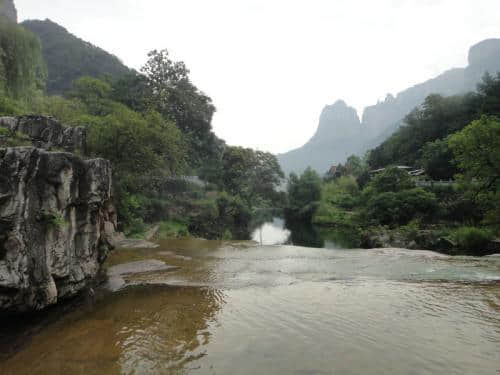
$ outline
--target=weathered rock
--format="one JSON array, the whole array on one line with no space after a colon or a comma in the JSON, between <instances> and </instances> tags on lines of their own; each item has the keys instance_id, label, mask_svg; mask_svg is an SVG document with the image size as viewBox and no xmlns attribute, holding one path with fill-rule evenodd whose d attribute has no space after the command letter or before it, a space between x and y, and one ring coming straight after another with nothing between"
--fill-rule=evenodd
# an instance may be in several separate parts
<instances>
[{"instance_id":1,"label":"weathered rock","mask_svg":"<svg viewBox=\"0 0 500 375\"><path fill-rule=\"evenodd\" d=\"M36 116L22 116L18 117L0 117L0 127L8 128L12 132L19 132L27 136L31 139L33 146L47 150L54 148L59 148L69 152L79 150L85 153L86 147L87 130L83 127L65 127L58 121L52 117Z\"/></svg>"},{"instance_id":2,"label":"weathered rock","mask_svg":"<svg viewBox=\"0 0 500 375\"><path fill-rule=\"evenodd\" d=\"M72 154L59 152L50 152L30 147L0 149L0 311L19 312L38 310L74 295L91 284L107 254L108 245L105 226L109 237L116 226L116 215L112 203L112 179L110 162L102 159L84 160Z\"/></svg>"}]
</instances>

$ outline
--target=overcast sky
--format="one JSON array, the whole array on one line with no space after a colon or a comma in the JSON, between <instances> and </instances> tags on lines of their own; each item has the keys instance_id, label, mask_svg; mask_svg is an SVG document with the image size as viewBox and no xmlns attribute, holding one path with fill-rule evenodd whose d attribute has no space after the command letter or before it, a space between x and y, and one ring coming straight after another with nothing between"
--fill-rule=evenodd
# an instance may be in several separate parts
<instances>
[{"instance_id":1,"label":"overcast sky","mask_svg":"<svg viewBox=\"0 0 500 375\"><path fill-rule=\"evenodd\" d=\"M322 107L342 98L360 113L365 106L374 104L388 93L396 93L412 85L432 77L447 69L466 65L468 48L480 40L500 36L500 0L140 0L16 0L20 19L51 19L78 36L116 55L128 66L138 68L145 62L147 51L168 48L174 58L185 61L195 84L212 98L218 110L213 126L217 134L232 145L241 145L278 153L300 146L314 134Z\"/></svg>"}]
</instances>

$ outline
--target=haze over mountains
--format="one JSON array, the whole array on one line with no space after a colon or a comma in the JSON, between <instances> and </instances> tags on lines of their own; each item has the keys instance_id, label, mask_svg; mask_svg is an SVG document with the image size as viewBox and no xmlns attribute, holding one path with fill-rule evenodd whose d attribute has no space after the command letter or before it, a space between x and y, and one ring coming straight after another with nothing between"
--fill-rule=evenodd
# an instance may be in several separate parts
<instances>
[{"instance_id":1,"label":"haze over mountains","mask_svg":"<svg viewBox=\"0 0 500 375\"><path fill-rule=\"evenodd\" d=\"M277 156L284 172L288 174L292 172L300 173L309 166L321 173L326 172L331 165L345 162L348 156L355 154L362 155L367 151L377 146L390 136L402 123L405 116L422 103L429 94L440 94L446 96L460 94L475 90L477 84L486 72L493 74L500 70L500 39L487 39L473 46L469 51L468 66L464 68L457 68L447 71L435 78L410 88L394 96L389 94L384 101L364 109L361 122L356 111L341 100L332 105L327 106L323 109L316 134L302 147Z\"/></svg>"}]
</instances>

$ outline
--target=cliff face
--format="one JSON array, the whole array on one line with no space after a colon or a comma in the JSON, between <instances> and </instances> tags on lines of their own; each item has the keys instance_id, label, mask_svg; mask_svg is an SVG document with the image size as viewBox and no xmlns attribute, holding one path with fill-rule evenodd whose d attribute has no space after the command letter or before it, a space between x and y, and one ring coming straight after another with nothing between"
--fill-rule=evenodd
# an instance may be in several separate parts
<instances>
[{"instance_id":1,"label":"cliff face","mask_svg":"<svg viewBox=\"0 0 500 375\"><path fill-rule=\"evenodd\" d=\"M0 127L7 128L13 133L18 132L23 134L29 137L34 147L42 148L48 150L55 147L60 148L68 152L81 151L85 154L86 148L86 144L87 132L85 127L64 127L60 122L53 118L40 116L20 116L18 117L0 117Z\"/></svg>"},{"instance_id":2,"label":"cliff face","mask_svg":"<svg viewBox=\"0 0 500 375\"><path fill-rule=\"evenodd\" d=\"M14 23L17 23L17 10L14 3L14 0L0 0L0 17L3 17Z\"/></svg>"},{"instance_id":3,"label":"cliff face","mask_svg":"<svg viewBox=\"0 0 500 375\"><path fill-rule=\"evenodd\" d=\"M30 147L0 148L0 311L19 312L39 310L76 294L91 284L107 254L109 241L116 227L116 216L112 203L112 183L110 162L102 159L84 160L72 154L60 152L52 152Z\"/></svg>"},{"instance_id":4,"label":"cliff face","mask_svg":"<svg viewBox=\"0 0 500 375\"><path fill-rule=\"evenodd\" d=\"M457 68L449 70L434 78L398 93L396 97L389 95L386 100L375 105L367 107L364 111L362 123L372 138L367 140L367 148L375 147L393 133L399 126L404 117L416 107L422 104L427 96L434 94L440 94L444 96L463 94L467 92L474 91L485 73L488 72L493 75L500 71L500 39L490 39L481 42L471 47L468 56L468 66L464 68Z\"/></svg>"},{"instance_id":5,"label":"cliff face","mask_svg":"<svg viewBox=\"0 0 500 375\"><path fill-rule=\"evenodd\" d=\"M353 153L357 151L357 147L362 144L362 127L358 116L354 108L347 106L344 101L340 100L334 104L327 106L323 109L320 119L318 128L315 134L305 145L298 149L277 156L281 166L286 175L292 172L300 173L309 166L321 173L327 170L332 164L336 164L340 160L344 160Z\"/></svg>"}]
</instances>

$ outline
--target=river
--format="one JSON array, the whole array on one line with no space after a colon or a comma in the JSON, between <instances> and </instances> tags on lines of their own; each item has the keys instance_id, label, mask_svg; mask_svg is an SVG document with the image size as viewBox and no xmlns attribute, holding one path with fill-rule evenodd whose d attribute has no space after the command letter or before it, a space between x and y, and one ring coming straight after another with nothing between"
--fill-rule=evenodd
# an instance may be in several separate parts
<instances>
[{"instance_id":1,"label":"river","mask_svg":"<svg viewBox=\"0 0 500 375\"><path fill-rule=\"evenodd\" d=\"M15 348L9 347L0 364L0 374L293 374L302 375L325 374L489 374L500 374L500 259L493 257L480 258L450 257L430 252L392 249L370 250L317 249L286 245L265 245L272 241L263 235L263 246L250 242L223 242L186 239L162 241L157 249L116 250L106 262L111 281L96 293L96 301L65 312L59 317L30 332ZM143 273L126 273L135 268ZM174 268L163 267L161 261Z\"/></svg>"}]
</instances>

